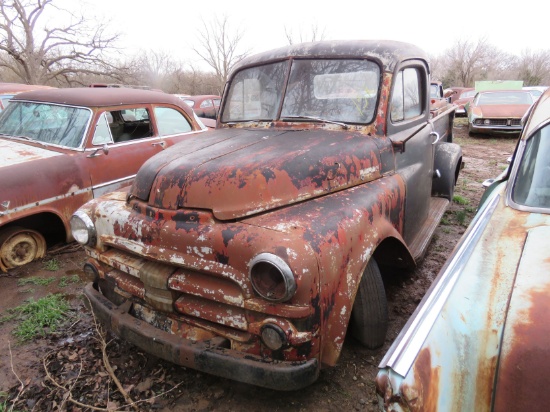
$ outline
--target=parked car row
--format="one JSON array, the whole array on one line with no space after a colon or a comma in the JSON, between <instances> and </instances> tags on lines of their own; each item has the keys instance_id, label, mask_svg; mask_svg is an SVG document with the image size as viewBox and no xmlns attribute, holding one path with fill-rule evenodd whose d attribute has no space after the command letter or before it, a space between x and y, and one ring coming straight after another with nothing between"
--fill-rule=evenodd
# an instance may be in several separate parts
<instances>
[{"instance_id":1,"label":"parked car row","mask_svg":"<svg viewBox=\"0 0 550 412\"><path fill-rule=\"evenodd\" d=\"M121 338L158 357L211 374L278 390L295 390L315 382L322 367L336 365L347 332L369 348L381 347L386 338L388 315L383 279L399 269L412 269L423 256L438 223L449 205L462 165L462 151L452 137L454 113L464 106L470 133L512 132L521 134L509 168L487 185L478 213L423 300L382 361L376 383L380 410L531 410L550 397L539 388L544 379L544 356L550 347L550 331L545 320L550 292L550 268L546 244L550 231L550 90L535 99L530 90L491 90L459 89L446 93L440 82L431 81L427 54L411 44L389 41L327 41L287 46L245 58L232 72L222 96L176 96L154 91L112 87L37 90L10 96L10 103L0 115L0 197L0 269L6 271L43 256L51 236L81 243L88 257L83 270L93 279L84 291L97 318ZM197 117L211 118L207 128Z\"/></svg>"}]
</instances>

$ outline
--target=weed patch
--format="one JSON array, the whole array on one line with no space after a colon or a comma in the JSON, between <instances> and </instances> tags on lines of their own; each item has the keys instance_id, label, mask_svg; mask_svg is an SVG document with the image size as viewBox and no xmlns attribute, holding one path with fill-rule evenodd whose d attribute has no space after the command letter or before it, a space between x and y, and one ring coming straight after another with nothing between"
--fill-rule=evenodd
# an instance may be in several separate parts
<instances>
[{"instance_id":1,"label":"weed patch","mask_svg":"<svg viewBox=\"0 0 550 412\"><path fill-rule=\"evenodd\" d=\"M12 320L20 321L13 332L20 342L24 342L32 339L38 336L45 336L48 330L53 331L67 320L67 313L70 308L68 303L62 294L52 294L35 301L31 298L26 304L7 310L10 314L1 321Z\"/></svg>"},{"instance_id":2,"label":"weed patch","mask_svg":"<svg viewBox=\"0 0 550 412\"><path fill-rule=\"evenodd\" d=\"M54 277L46 277L48 278L40 277L28 277L30 278L26 278L20 279L18 281L18 285L20 286L31 285L35 285L46 286L50 284L56 280Z\"/></svg>"}]
</instances>

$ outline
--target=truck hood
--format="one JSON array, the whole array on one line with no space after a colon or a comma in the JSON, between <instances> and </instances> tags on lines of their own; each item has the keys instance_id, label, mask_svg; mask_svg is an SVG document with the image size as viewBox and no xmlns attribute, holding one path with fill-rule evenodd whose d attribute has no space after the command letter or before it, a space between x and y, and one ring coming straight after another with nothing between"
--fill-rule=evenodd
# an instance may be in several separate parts
<instances>
[{"instance_id":1,"label":"truck hood","mask_svg":"<svg viewBox=\"0 0 550 412\"><path fill-rule=\"evenodd\" d=\"M35 160L49 158L61 155L60 153L51 150L45 149L20 142L17 141L0 138L0 153L2 153L0 160L0 168L6 167Z\"/></svg>"},{"instance_id":2,"label":"truck hood","mask_svg":"<svg viewBox=\"0 0 550 412\"><path fill-rule=\"evenodd\" d=\"M391 142L387 139L374 138L354 132L314 129L302 130L286 130L244 129L218 129L191 141L176 145L148 160L140 169L131 190L131 195L148 202L151 206L165 209L192 208L211 210L218 219L234 219L290 204L376 179L394 165L382 166L381 155L392 151Z\"/></svg>"}]
</instances>

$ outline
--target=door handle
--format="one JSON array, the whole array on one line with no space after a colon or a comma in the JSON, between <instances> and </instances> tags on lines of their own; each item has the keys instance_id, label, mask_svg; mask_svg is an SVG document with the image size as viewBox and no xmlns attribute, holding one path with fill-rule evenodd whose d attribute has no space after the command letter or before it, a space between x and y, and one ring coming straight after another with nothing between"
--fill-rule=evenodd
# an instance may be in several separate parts
<instances>
[{"instance_id":1,"label":"door handle","mask_svg":"<svg viewBox=\"0 0 550 412\"><path fill-rule=\"evenodd\" d=\"M163 149L166 145L167 144L163 141L159 142L152 143L152 146L156 146L160 145Z\"/></svg>"},{"instance_id":2,"label":"door handle","mask_svg":"<svg viewBox=\"0 0 550 412\"><path fill-rule=\"evenodd\" d=\"M435 136L436 138L432 143L432 145L435 145L441 138L439 134L440 133L438 133L434 131L433 130L430 134L430 136Z\"/></svg>"}]
</instances>

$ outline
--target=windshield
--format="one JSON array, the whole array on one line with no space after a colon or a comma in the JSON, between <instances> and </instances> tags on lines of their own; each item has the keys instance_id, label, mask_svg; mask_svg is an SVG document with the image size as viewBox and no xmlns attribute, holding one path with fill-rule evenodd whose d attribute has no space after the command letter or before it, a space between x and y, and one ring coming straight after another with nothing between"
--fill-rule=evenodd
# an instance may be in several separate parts
<instances>
[{"instance_id":1,"label":"windshield","mask_svg":"<svg viewBox=\"0 0 550 412\"><path fill-rule=\"evenodd\" d=\"M547 125L530 138L527 142L515 182L512 194L512 199L518 204L538 208L550 208L550 155L550 125Z\"/></svg>"},{"instance_id":2,"label":"windshield","mask_svg":"<svg viewBox=\"0 0 550 412\"><path fill-rule=\"evenodd\" d=\"M279 118L288 121L306 118L327 121L365 124L372 122L374 117L380 78L379 66L371 61L363 60L329 59L305 59L292 61L285 95L282 94L290 63L286 61L246 69L237 73L231 83L227 101L222 116L222 122L249 121L271 121Z\"/></svg>"},{"instance_id":3,"label":"windshield","mask_svg":"<svg viewBox=\"0 0 550 412\"><path fill-rule=\"evenodd\" d=\"M477 92L474 90L470 90L472 91L468 91L461 93L460 98L467 98L474 97Z\"/></svg>"},{"instance_id":4,"label":"windshield","mask_svg":"<svg viewBox=\"0 0 550 412\"><path fill-rule=\"evenodd\" d=\"M43 103L12 101L0 116L0 134L15 137L21 137L50 144L75 148L80 147L88 123L91 117L91 111L88 109Z\"/></svg>"},{"instance_id":5,"label":"windshield","mask_svg":"<svg viewBox=\"0 0 550 412\"><path fill-rule=\"evenodd\" d=\"M478 105L507 105L532 104L533 101L530 93L526 92L496 92L492 93L484 93L479 95L478 101Z\"/></svg>"}]
</instances>

